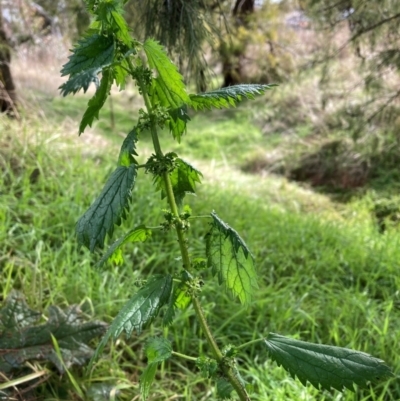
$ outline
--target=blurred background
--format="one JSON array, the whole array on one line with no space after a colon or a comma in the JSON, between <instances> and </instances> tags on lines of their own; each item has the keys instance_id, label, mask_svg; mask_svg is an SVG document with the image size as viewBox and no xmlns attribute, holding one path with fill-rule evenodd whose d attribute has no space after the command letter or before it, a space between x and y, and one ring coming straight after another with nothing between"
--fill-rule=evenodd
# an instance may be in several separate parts
<instances>
[{"instance_id":1,"label":"blurred background","mask_svg":"<svg viewBox=\"0 0 400 401\"><path fill-rule=\"evenodd\" d=\"M359 349L386 360L398 376L400 361L397 350L400 339L400 192L400 2L396 0L129 0L123 8L133 36L141 40L152 36L163 44L181 72L191 93L244 83L279 84L264 95L235 109L192 113L188 131L179 145L164 131L162 139L163 149L176 152L205 174L198 196L187 200L196 215L214 210L243 236L256 257L261 287L249 309L232 313L232 301L204 271L207 284L204 293L205 308L221 342L244 343L273 331L300 339ZM100 272L92 268L98 257L76 247L74 223L96 197L114 165L121 141L136 123L142 101L132 83L121 93L115 88L91 129L78 138L78 125L94 87L88 93L62 98L57 88L67 79L59 75L70 49L90 24L91 18L82 0L0 0L0 301L6 301L13 289L21 292L30 306L46 315L51 304L63 308L78 303L88 318L110 322L135 288L134 283L151 273L165 271L177 262L175 240L157 234L143 245L127 247L124 264ZM60 374L49 361L30 360L0 375L0 395L18 400L87 400L138 399L138 377L145 363L142 346L148 335L169 335L179 352L203 352L206 348L189 307L178 316L176 326L169 329L152 328L149 333L118 341L89 377L73 362L67 374ZM263 346L253 345L239 359L244 378L254 387L254 400L389 401L400 400L399 376L385 383L351 393L326 392L303 386L268 360ZM172 360L164 365L154 386L153 400L206 400L214 398L212 382L208 388L192 363ZM131 216L118 230L116 237L138 223L158 224L163 206L144 175L135 189ZM194 222L192 255L202 256L207 222ZM144 162L151 152L151 140L144 134L138 146ZM13 380L19 381L13 386L1 386ZM0 367L2 342L0 314Z\"/></svg>"}]
</instances>

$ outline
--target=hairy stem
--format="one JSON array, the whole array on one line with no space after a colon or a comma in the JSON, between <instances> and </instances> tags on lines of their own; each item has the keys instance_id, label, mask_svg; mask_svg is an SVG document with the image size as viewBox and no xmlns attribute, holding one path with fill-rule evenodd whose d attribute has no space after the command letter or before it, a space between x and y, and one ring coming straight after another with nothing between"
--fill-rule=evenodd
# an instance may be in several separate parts
<instances>
[{"instance_id":1,"label":"hairy stem","mask_svg":"<svg viewBox=\"0 0 400 401\"><path fill-rule=\"evenodd\" d=\"M225 364L223 355L216 342L208 325L199 301L197 297L192 295L192 303L201 327L205 335L209 345L215 358L224 372L227 378L237 393L241 401L250 401L248 394L232 368ZM169 174L167 171L162 176L165 185L167 200L172 213L176 219L175 227L184 269L189 271L191 266L189 253L187 245L187 240L184 231L182 221L180 217ZM153 117L153 108L150 99L143 81L138 78L138 83L142 93L147 111L150 117L151 125L151 132L154 148L157 156L163 156L157 132L157 124Z\"/></svg>"}]
</instances>

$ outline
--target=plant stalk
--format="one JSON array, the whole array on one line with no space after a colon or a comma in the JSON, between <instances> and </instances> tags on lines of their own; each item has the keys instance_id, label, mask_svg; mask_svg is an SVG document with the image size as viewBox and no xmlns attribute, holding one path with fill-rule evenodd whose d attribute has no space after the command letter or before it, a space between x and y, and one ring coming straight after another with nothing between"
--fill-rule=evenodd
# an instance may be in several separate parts
<instances>
[{"instance_id":1,"label":"plant stalk","mask_svg":"<svg viewBox=\"0 0 400 401\"><path fill-rule=\"evenodd\" d=\"M225 374L227 378L239 396L240 401L250 401L250 398L245 389L232 368L224 363L224 357L215 340L209 327L198 298L192 294L191 300L200 325L215 358ZM175 227L184 269L189 271L191 266L186 237L184 233L182 221L179 215L179 212L168 171L162 175L165 186L167 199L172 213L176 220ZM142 80L139 77L138 83L142 93L147 111L150 116L151 126L151 132L154 148L157 156L163 156L158 136L156 122L152 117L153 108L148 94Z\"/></svg>"}]
</instances>

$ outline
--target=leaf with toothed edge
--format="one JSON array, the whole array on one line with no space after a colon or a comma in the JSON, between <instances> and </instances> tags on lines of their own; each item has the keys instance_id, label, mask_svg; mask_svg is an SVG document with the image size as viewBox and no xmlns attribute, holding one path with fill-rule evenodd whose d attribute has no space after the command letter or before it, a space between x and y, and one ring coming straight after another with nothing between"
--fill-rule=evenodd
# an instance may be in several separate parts
<instances>
[{"instance_id":1,"label":"leaf with toothed edge","mask_svg":"<svg viewBox=\"0 0 400 401\"><path fill-rule=\"evenodd\" d=\"M158 314L161 307L168 303L172 289L172 276L168 275L165 276L156 276L149 280L146 285L139 290L122 308L112 323L107 332L98 346L92 359L90 365L96 361L102 352L106 344L110 338L115 340L124 330L129 338L135 329L139 335L144 326L152 321Z\"/></svg>"},{"instance_id":2,"label":"leaf with toothed edge","mask_svg":"<svg viewBox=\"0 0 400 401\"><path fill-rule=\"evenodd\" d=\"M127 167L133 164L137 164L136 160L135 160L134 156L138 156L136 149L136 145L138 141L138 136L139 132L138 127L134 127L128 134L124 140L121 148L118 160L118 165Z\"/></svg>"},{"instance_id":3,"label":"leaf with toothed edge","mask_svg":"<svg viewBox=\"0 0 400 401\"><path fill-rule=\"evenodd\" d=\"M153 40L149 39L144 43L143 48L146 54L148 60L149 66L157 71L157 75L152 82L152 101L154 107L157 103L167 109L170 116L168 123L171 132L174 138L179 142L186 129L186 122L190 119L186 112L188 103L190 105L190 98L186 91L182 76L178 71L176 67L168 57L161 45Z\"/></svg>"},{"instance_id":4,"label":"leaf with toothed edge","mask_svg":"<svg viewBox=\"0 0 400 401\"><path fill-rule=\"evenodd\" d=\"M79 243L85 245L92 252L98 247L103 248L106 235L112 236L115 224L119 225L122 219L126 219L126 212L129 208L131 193L135 183L137 173L135 164L131 164L129 167L123 166L119 166L112 174L107 181L101 193L95 201L78 221L76 227L77 238Z\"/></svg>"},{"instance_id":5,"label":"leaf with toothed edge","mask_svg":"<svg viewBox=\"0 0 400 401\"><path fill-rule=\"evenodd\" d=\"M88 103L88 107L85 112L82 118L79 128L79 135L83 133L87 126L91 127L95 118L99 119L99 113L108 97L113 81L113 71L110 67L106 69L103 69L100 84L96 91L94 96L90 99Z\"/></svg>"},{"instance_id":6,"label":"leaf with toothed edge","mask_svg":"<svg viewBox=\"0 0 400 401\"><path fill-rule=\"evenodd\" d=\"M292 377L297 377L304 386L308 382L318 389L327 389L334 388L342 392L344 388L354 391L354 384L364 387L370 382L375 382L381 379L393 376L391 370L385 365L383 361L365 353L356 351L350 349L320 344L314 344L285 337L271 332L265 340L269 355L274 360L292 375Z\"/></svg>"},{"instance_id":7,"label":"leaf with toothed edge","mask_svg":"<svg viewBox=\"0 0 400 401\"><path fill-rule=\"evenodd\" d=\"M74 94L81 89L87 90L92 81L98 86L98 80L97 75L104 68L110 66L114 59L115 51L115 47L114 38L96 34L93 35L87 36L80 40L73 50L68 62L63 67L61 71L62 76L70 75L67 82L60 86L61 94L65 96L70 93Z\"/></svg>"},{"instance_id":8,"label":"leaf with toothed edge","mask_svg":"<svg viewBox=\"0 0 400 401\"><path fill-rule=\"evenodd\" d=\"M227 289L231 290L233 294L237 296L244 305L250 302L252 295L258 287L257 280L257 275L255 270L253 257L244 241L234 229L224 222L214 212L210 214L213 218L212 227L206 238L206 245L207 265L212 268L212 272L214 275L218 274L218 279L220 284L224 283Z\"/></svg>"},{"instance_id":9,"label":"leaf with toothed edge","mask_svg":"<svg viewBox=\"0 0 400 401\"><path fill-rule=\"evenodd\" d=\"M172 187L177 204L181 205L184 198L186 194L190 194L194 195L196 190L196 184L201 183L202 173L187 162L180 158L174 158L175 165L175 169L170 173L170 178ZM167 195L167 193L164 181L162 177L155 177L156 186L156 190L161 190L161 198L164 199Z\"/></svg>"},{"instance_id":10,"label":"leaf with toothed edge","mask_svg":"<svg viewBox=\"0 0 400 401\"><path fill-rule=\"evenodd\" d=\"M152 233L150 229L142 225L137 227L130 231L122 237L120 238L111 245L107 251L96 265L100 267L104 265L104 263L113 258L113 256L117 254L117 261L123 262L123 259L119 252L124 244L131 242L144 242L150 237ZM121 264L120 262L115 264Z\"/></svg>"},{"instance_id":11,"label":"leaf with toothed edge","mask_svg":"<svg viewBox=\"0 0 400 401\"><path fill-rule=\"evenodd\" d=\"M190 101L189 105L196 110L200 110L216 108L219 109L224 108L235 107L237 103L238 103L244 99L254 99L256 95L261 95L267 90L275 86L274 84L269 85L255 84L243 84L239 85L231 86L204 93L190 95Z\"/></svg>"}]
</instances>

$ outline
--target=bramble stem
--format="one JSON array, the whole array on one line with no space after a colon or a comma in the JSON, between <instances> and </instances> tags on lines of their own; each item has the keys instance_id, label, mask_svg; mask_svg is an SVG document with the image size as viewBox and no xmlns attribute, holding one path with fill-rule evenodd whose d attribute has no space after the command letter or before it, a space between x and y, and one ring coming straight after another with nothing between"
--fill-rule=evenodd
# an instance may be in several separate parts
<instances>
[{"instance_id":1,"label":"bramble stem","mask_svg":"<svg viewBox=\"0 0 400 401\"><path fill-rule=\"evenodd\" d=\"M244 387L233 370L228 364L224 363L224 357L215 340L209 327L198 298L192 294L191 300L200 325L215 358L229 381L237 393L241 401L251 401ZM176 202L169 174L167 171L162 176L165 186L167 200L172 213L176 220L175 226L183 264L183 268L190 272L191 265L186 236L184 233L182 221L179 215L179 211ZM137 80L144 100L147 111L150 117L151 127L150 127L154 148L157 156L163 157L157 131L157 124L153 116L153 108L150 99L143 82L139 77Z\"/></svg>"}]
</instances>

